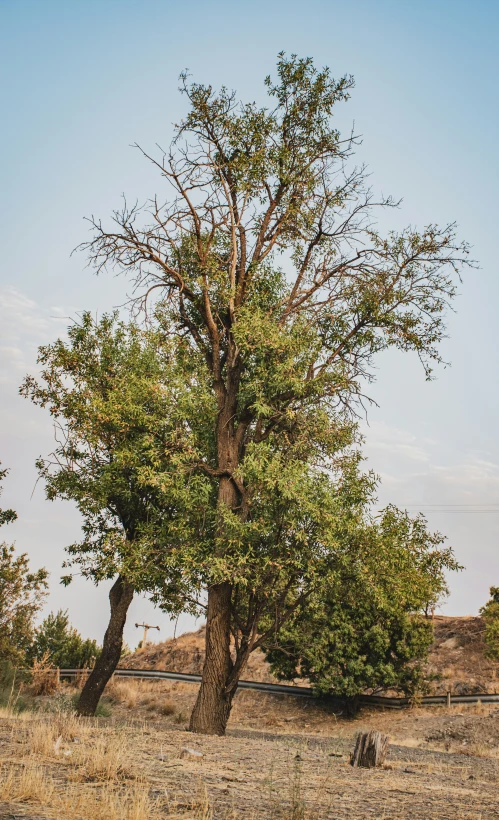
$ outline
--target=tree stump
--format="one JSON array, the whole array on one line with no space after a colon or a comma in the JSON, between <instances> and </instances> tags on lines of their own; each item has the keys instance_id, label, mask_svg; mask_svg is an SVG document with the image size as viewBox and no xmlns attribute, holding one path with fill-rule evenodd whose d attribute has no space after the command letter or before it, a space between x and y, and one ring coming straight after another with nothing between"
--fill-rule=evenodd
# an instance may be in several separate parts
<instances>
[{"instance_id":1,"label":"tree stump","mask_svg":"<svg viewBox=\"0 0 499 820\"><path fill-rule=\"evenodd\" d=\"M367 733L359 733L357 737L355 747L350 759L350 762L353 767L361 767L370 768L382 766L387 756L389 736L373 730Z\"/></svg>"}]
</instances>

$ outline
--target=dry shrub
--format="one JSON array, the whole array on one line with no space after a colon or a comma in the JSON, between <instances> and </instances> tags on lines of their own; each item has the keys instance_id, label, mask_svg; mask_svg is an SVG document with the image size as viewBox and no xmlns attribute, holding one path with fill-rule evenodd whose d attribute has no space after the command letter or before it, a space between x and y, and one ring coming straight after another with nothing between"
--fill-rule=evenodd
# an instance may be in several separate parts
<instances>
[{"instance_id":1,"label":"dry shrub","mask_svg":"<svg viewBox=\"0 0 499 820\"><path fill-rule=\"evenodd\" d=\"M24 802L37 802L45 806L50 803L54 795L54 784L46 775L44 769L39 766L23 765L11 765L5 770L0 770L0 800L7 802L15 801Z\"/></svg>"},{"instance_id":2,"label":"dry shrub","mask_svg":"<svg viewBox=\"0 0 499 820\"><path fill-rule=\"evenodd\" d=\"M73 685L76 690L81 690L86 682L91 670L87 668L83 668L78 670L73 680Z\"/></svg>"},{"instance_id":3,"label":"dry shrub","mask_svg":"<svg viewBox=\"0 0 499 820\"><path fill-rule=\"evenodd\" d=\"M138 689L134 681L121 681L113 676L113 677L106 687L105 693L113 702L125 704L128 708L132 709L136 707L139 694Z\"/></svg>"},{"instance_id":4,"label":"dry shrub","mask_svg":"<svg viewBox=\"0 0 499 820\"><path fill-rule=\"evenodd\" d=\"M116 781L125 775L123 764L126 748L125 737L117 733L93 738L89 741L78 745L75 751L74 760L78 767L78 777L83 777L89 780L106 781Z\"/></svg>"},{"instance_id":5,"label":"dry shrub","mask_svg":"<svg viewBox=\"0 0 499 820\"><path fill-rule=\"evenodd\" d=\"M80 740L88 734L88 729L75 714L60 714L47 716L32 721L27 725L23 740L24 753L38 755L49 758L60 755L62 743L72 742L76 739Z\"/></svg>"},{"instance_id":6,"label":"dry shrub","mask_svg":"<svg viewBox=\"0 0 499 820\"><path fill-rule=\"evenodd\" d=\"M170 716L174 714L176 710L175 707L171 701L166 701L161 705L160 709L160 713L165 716Z\"/></svg>"},{"instance_id":7,"label":"dry shrub","mask_svg":"<svg viewBox=\"0 0 499 820\"><path fill-rule=\"evenodd\" d=\"M40 660L34 659L31 671L31 680L28 688L31 694L35 696L43 696L56 694L60 687L60 683L59 670L51 663L49 654L47 651Z\"/></svg>"},{"instance_id":8,"label":"dry shrub","mask_svg":"<svg viewBox=\"0 0 499 820\"><path fill-rule=\"evenodd\" d=\"M25 765L19 766L11 765L5 770L0 770L0 801L36 803L42 805L45 810L67 818L92 818L92 820L155 820L159 817L158 804L149 795L149 790L145 784L136 783L128 787L123 787L118 790L111 784L106 784L98 791L93 788L79 788L73 784L66 784L63 792L56 788L49 772L39 765L33 766Z\"/></svg>"}]
</instances>

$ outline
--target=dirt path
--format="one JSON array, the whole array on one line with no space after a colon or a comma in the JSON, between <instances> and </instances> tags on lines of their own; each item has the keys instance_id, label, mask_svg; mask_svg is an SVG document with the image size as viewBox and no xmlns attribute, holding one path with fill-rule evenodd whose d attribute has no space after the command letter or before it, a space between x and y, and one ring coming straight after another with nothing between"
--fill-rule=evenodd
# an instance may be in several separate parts
<instances>
[{"instance_id":1,"label":"dirt path","mask_svg":"<svg viewBox=\"0 0 499 820\"><path fill-rule=\"evenodd\" d=\"M102 737L118 736L122 744L127 782L145 782L153 800L164 801L160 817L202 817L190 809L192 801L202 804L206 796L213 811L213 820L401 820L486 820L499 817L499 761L491 748L489 757L447 752L433 748L404 745L396 739L391 744L386 768L379 770L352 769L348 761L355 731L364 725L360 720L351 725L347 734L342 726L336 735L309 735L256 730L234 727L226 738L195 736L166 723L142 724L124 722L87 724L82 742L90 749ZM29 724L15 728L10 720L0 720L0 770L20 754L23 733L29 732ZM489 735L498 720L495 715L458 716L431 713L417 720L425 731L432 727L483 725L488 719ZM0 804L0 819L18 820L61 820L64 815L51 813L48 807L12 802ZM53 777L63 791L65 782L74 782L70 759L63 756L72 747L69 742L58 751L58 760L33 758L34 762L45 767L47 778ZM77 789L96 787L79 778ZM175 807L175 814L170 814L165 804ZM81 814L82 820L94 820L91 815ZM182 752L185 748L193 750L198 755ZM379 725L386 719L380 715Z\"/></svg>"}]
</instances>

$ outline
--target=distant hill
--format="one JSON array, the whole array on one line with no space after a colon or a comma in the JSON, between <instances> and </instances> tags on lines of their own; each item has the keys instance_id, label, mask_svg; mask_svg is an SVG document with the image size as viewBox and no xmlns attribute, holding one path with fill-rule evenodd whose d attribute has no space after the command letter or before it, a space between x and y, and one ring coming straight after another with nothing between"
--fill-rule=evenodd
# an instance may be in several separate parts
<instances>
[{"instance_id":1,"label":"distant hill","mask_svg":"<svg viewBox=\"0 0 499 820\"><path fill-rule=\"evenodd\" d=\"M434 616L435 640L426 668L428 684L432 692L445 693L449 687L453 694L468 694L499 691L497 676L499 664L485 658L483 635L484 626L482 618L473 616L460 617ZM205 626L197 630L160 643L150 644L125 658L119 666L123 668L152 669L192 674L201 674L204 661ZM272 674L262 652L257 650L251 656L242 677L248 680L256 680L264 682L279 682Z\"/></svg>"}]
</instances>

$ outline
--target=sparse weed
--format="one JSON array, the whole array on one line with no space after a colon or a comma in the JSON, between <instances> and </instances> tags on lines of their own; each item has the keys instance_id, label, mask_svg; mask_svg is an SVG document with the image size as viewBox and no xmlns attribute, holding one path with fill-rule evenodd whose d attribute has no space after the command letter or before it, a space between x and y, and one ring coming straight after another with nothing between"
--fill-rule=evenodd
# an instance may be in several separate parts
<instances>
[{"instance_id":1,"label":"sparse weed","mask_svg":"<svg viewBox=\"0 0 499 820\"><path fill-rule=\"evenodd\" d=\"M113 677L106 687L105 694L110 700L117 703L121 703L132 709L136 707L139 695L139 691L138 688L133 681L121 681L115 677Z\"/></svg>"},{"instance_id":2,"label":"sparse weed","mask_svg":"<svg viewBox=\"0 0 499 820\"><path fill-rule=\"evenodd\" d=\"M89 742L79 744L75 749L74 761L78 766L78 775L90 780L105 781L115 781L124 775L123 763L125 755L126 745L124 736L118 733L113 733L94 738Z\"/></svg>"},{"instance_id":3,"label":"sparse weed","mask_svg":"<svg viewBox=\"0 0 499 820\"><path fill-rule=\"evenodd\" d=\"M170 701L165 701L161 706L159 712L164 716L170 716L174 714L176 710L174 706Z\"/></svg>"},{"instance_id":4,"label":"sparse weed","mask_svg":"<svg viewBox=\"0 0 499 820\"><path fill-rule=\"evenodd\" d=\"M40 660L34 659L31 671L31 680L29 686L30 693L34 696L43 696L52 695L58 691L60 687L60 682L59 671L51 662L49 653L46 651Z\"/></svg>"}]
</instances>

